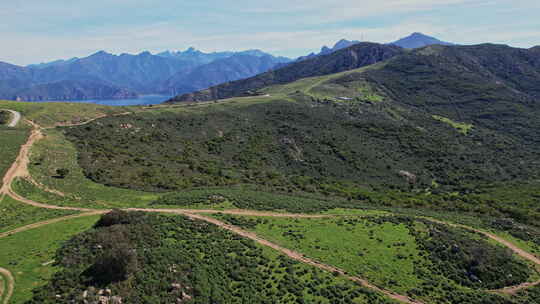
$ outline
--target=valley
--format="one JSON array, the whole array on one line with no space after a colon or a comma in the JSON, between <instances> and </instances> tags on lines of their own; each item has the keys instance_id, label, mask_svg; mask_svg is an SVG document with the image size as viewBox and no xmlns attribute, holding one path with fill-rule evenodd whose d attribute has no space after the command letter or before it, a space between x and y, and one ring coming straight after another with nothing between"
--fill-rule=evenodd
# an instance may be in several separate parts
<instances>
[{"instance_id":1,"label":"valley","mask_svg":"<svg viewBox=\"0 0 540 304\"><path fill-rule=\"evenodd\" d=\"M536 50L493 45L460 46L443 43L409 50L390 44L341 42L317 55L299 59L270 72L250 71L258 75L240 80L225 79L223 84L200 83L205 90L178 96L161 105L113 107L99 104L0 101L0 172L2 177L0 200L0 303L288 303L533 304L540 300L540 175L540 103L540 61ZM256 52L247 54L225 54L217 61L239 56L263 56ZM159 54L163 58L187 56L182 52ZM197 62L203 66L211 59L200 53ZM73 61L53 63L57 68ZM203 68L194 70L205 78Z\"/></svg>"}]
</instances>

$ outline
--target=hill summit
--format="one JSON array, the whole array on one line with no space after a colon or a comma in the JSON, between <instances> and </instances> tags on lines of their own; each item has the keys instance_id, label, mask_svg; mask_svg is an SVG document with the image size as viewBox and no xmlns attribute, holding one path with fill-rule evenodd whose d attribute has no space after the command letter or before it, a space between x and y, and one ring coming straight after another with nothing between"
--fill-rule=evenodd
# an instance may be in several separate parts
<instances>
[{"instance_id":1,"label":"hill summit","mask_svg":"<svg viewBox=\"0 0 540 304\"><path fill-rule=\"evenodd\" d=\"M415 32L415 33L391 43L391 44L399 46L408 49L412 49L419 48L431 45L453 45L453 43L442 41L434 37L429 36L419 32Z\"/></svg>"}]
</instances>

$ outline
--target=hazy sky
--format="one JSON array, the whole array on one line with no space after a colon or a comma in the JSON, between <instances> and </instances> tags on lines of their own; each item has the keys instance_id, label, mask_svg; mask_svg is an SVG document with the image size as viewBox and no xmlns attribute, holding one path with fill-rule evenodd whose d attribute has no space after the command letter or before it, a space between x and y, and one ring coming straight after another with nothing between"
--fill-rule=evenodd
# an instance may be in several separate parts
<instances>
[{"instance_id":1,"label":"hazy sky","mask_svg":"<svg viewBox=\"0 0 540 304\"><path fill-rule=\"evenodd\" d=\"M138 53L143 50L156 51L185 49L192 46L205 51L228 50L240 50L258 48L275 54L296 57L318 49L323 45L330 45L342 38L380 42L389 42L417 31L448 41L463 44L472 44L484 42L502 43L520 47L528 47L540 44L540 0L311 0L175 0L0 0L0 7L0 60L21 65L77 56L85 56L100 50L116 53Z\"/></svg>"}]
</instances>

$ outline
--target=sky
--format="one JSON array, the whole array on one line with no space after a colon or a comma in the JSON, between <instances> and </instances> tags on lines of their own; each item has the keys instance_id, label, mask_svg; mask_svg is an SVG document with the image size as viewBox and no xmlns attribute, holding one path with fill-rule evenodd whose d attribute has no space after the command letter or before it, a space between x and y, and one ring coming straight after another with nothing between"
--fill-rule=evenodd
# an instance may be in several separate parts
<instances>
[{"instance_id":1,"label":"sky","mask_svg":"<svg viewBox=\"0 0 540 304\"><path fill-rule=\"evenodd\" d=\"M0 2L0 61L21 65L78 57L84 57L101 50L117 54L123 53L158 52L166 50L184 50L191 46L204 51L260 49L276 55L298 57L320 49L324 45L332 45L341 38L386 43L408 35L413 32L421 32L443 40L460 44L475 44L489 42L527 48L540 44L540 1L535 0L311 0L146 0L4 0Z\"/></svg>"}]
</instances>

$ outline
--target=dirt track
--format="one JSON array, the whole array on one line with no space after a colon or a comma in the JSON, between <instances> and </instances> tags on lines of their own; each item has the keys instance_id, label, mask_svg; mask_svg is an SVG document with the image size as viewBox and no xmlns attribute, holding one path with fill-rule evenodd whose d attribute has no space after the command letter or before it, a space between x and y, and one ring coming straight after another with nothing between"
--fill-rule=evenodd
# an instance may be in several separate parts
<instances>
[{"instance_id":1,"label":"dirt track","mask_svg":"<svg viewBox=\"0 0 540 304\"><path fill-rule=\"evenodd\" d=\"M160 209L138 208L129 208L125 211L159 212L169 213L192 214L223 214L243 216L268 217L296 218L330 218L336 216L330 215L317 215L303 214L285 213L267 212L261 211L243 210L239 209L235 210L222 210L200 209Z\"/></svg>"},{"instance_id":2,"label":"dirt track","mask_svg":"<svg viewBox=\"0 0 540 304\"><path fill-rule=\"evenodd\" d=\"M202 215L219 213L246 216L306 218L320 218L333 217L329 215L317 215L282 213L252 211L248 210L229 210L223 211L215 210L169 209L155 209L131 208L125 210L132 211L170 213L183 215L192 219L201 220L218 226L268 247L272 248L296 260L319 268L323 270L338 273L363 286L384 294L393 299L403 303L416 304L423 304L406 296L397 294L380 288L359 277L351 276L341 269L307 258L301 254L263 239L251 232L246 231L238 227L230 225L213 218ZM0 195L5 194L21 202L40 208L81 211L86 213L51 220L29 225L7 233L11 234L72 218L106 213L109 210L99 210L83 208L63 207L40 203L25 198L15 193L11 188L12 181L18 177L31 177L28 171L29 155L30 149L35 142L43 137L40 126L30 121L26 121L34 127L27 142L22 146L18 157L3 179L4 185L0 190ZM479 232L511 249L514 253L540 266L540 259L509 242L493 234L462 225L453 224L431 219L434 222ZM495 291L510 294L529 287L540 284L540 282L528 283ZM8 296L5 301L6 304L13 290L13 279L8 285ZM101 116L75 125L83 125L105 116ZM126 112L119 115L127 115ZM3 233L0 237L6 237Z\"/></svg>"},{"instance_id":3,"label":"dirt track","mask_svg":"<svg viewBox=\"0 0 540 304\"><path fill-rule=\"evenodd\" d=\"M4 299L2 304L8 304L11 297L13 293L15 282L13 277L10 271L6 269L0 267L0 273L5 280L5 285L3 289L0 289L0 297L4 296Z\"/></svg>"},{"instance_id":4,"label":"dirt track","mask_svg":"<svg viewBox=\"0 0 540 304\"><path fill-rule=\"evenodd\" d=\"M218 226L246 238L248 238L262 245L272 248L293 259L303 263L311 265L320 269L334 273L338 273L343 276L365 287L381 293L393 299L403 303L416 304L422 304L422 302L416 301L406 296L397 294L387 290L382 289L370 283L364 279L357 277L348 275L346 272L339 268L324 264L306 257L302 254L292 250L285 248L261 238L255 234L244 230L238 227L224 223L216 219L197 214L184 213L182 214L192 219L204 221ZM246 215L249 212L245 212Z\"/></svg>"},{"instance_id":5,"label":"dirt track","mask_svg":"<svg viewBox=\"0 0 540 304\"><path fill-rule=\"evenodd\" d=\"M35 223L24 226L13 230L2 233L0 233L0 239L10 236L14 234L33 229L43 226L60 222L68 220L77 218L90 216L103 214L109 212L106 210L101 211L96 211L77 214L66 216Z\"/></svg>"},{"instance_id":6,"label":"dirt track","mask_svg":"<svg viewBox=\"0 0 540 304\"><path fill-rule=\"evenodd\" d=\"M11 188L11 184L16 177L25 177L30 175L28 171L29 155L29 149L33 146L34 142L42 138L43 136L39 127L31 121L26 121L33 126L33 128L28 139L26 143L21 146L18 156L3 178L3 186L0 190L0 194L8 194L9 189Z\"/></svg>"}]
</instances>

